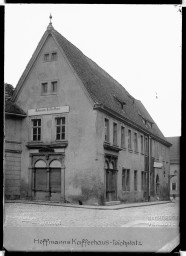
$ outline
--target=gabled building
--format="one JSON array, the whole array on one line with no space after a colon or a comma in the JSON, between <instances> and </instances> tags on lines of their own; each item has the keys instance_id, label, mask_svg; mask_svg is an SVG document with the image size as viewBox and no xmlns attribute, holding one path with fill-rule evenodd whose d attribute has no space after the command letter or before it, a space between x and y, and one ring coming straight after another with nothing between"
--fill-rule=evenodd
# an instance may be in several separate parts
<instances>
[{"instance_id":1,"label":"gabled building","mask_svg":"<svg viewBox=\"0 0 186 256\"><path fill-rule=\"evenodd\" d=\"M177 197L179 197L180 193L179 181L180 175L180 137L178 136L174 137L168 137L166 138L172 145L170 149L170 195L171 197L174 195Z\"/></svg>"},{"instance_id":2,"label":"gabled building","mask_svg":"<svg viewBox=\"0 0 186 256\"><path fill-rule=\"evenodd\" d=\"M10 103L20 109L20 115L15 118L15 114L11 116L6 113L5 136L6 147L5 152L5 180L13 180L9 184L9 189L5 191L6 198L13 198L17 197L35 200L43 200L68 202L75 203L81 201L85 204L103 204L107 202L131 202L147 200L165 199L169 198L169 175L170 163L169 154L170 144L166 139L141 102L130 95L127 90L108 74L53 28L51 22L40 41L17 85ZM12 153L11 158L12 164L10 169L10 157L8 153L8 145L14 150L19 150L19 158L16 152ZM17 188L15 194L14 184L19 184L19 192Z\"/></svg>"}]
</instances>

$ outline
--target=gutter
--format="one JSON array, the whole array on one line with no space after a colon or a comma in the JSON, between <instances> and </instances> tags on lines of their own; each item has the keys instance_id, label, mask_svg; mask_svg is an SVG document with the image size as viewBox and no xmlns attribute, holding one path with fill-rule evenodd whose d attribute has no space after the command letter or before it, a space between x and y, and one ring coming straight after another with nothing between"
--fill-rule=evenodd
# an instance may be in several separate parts
<instances>
[{"instance_id":1,"label":"gutter","mask_svg":"<svg viewBox=\"0 0 186 256\"><path fill-rule=\"evenodd\" d=\"M20 114L8 112L5 112L5 115L9 115L13 116L11 115L15 116L26 117L28 115L24 114Z\"/></svg>"},{"instance_id":2,"label":"gutter","mask_svg":"<svg viewBox=\"0 0 186 256\"><path fill-rule=\"evenodd\" d=\"M100 105L99 103L94 105L93 109L98 110L99 110L108 114L109 114L115 118L117 117L120 121L123 121L130 125L134 128L138 129L139 131L144 133L145 135L150 136L163 144L169 147L173 145L172 144L151 133L144 129L142 127L130 120L125 117L122 116L114 111L109 109L109 108L106 107L101 104Z\"/></svg>"}]
</instances>

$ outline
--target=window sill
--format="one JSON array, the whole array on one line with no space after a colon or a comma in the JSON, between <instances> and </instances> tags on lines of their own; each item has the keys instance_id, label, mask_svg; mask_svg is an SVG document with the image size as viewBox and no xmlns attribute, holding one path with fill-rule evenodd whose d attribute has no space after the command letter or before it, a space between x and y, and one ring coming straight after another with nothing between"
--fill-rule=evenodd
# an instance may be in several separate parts
<instances>
[{"instance_id":1,"label":"window sill","mask_svg":"<svg viewBox=\"0 0 186 256\"><path fill-rule=\"evenodd\" d=\"M139 154L139 152L138 151L134 151L135 154Z\"/></svg>"},{"instance_id":2,"label":"window sill","mask_svg":"<svg viewBox=\"0 0 186 256\"><path fill-rule=\"evenodd\" d=\"M38 142L27 142L29 143L25 146L29 149L47 149L60 148L64 148L68 146L68 141L66 140L62 140L64 141L55 141L50 143Z\"/></svg>"},{"instance_id":3,"label":"window sill","mask_svg":"<svg viewBox=\"0 0 186 256\"><path fill-rule=\"evenodd\" d=\"M132 149L128 149L128 150L131 154L133 151Z\"/></svg>"}]
</instances>

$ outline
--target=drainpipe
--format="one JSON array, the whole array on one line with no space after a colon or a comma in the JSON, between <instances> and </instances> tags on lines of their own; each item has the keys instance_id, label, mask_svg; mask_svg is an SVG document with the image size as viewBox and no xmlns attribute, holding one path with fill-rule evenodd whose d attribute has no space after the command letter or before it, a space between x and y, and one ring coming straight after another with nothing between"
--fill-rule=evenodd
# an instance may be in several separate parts
<instances>
[{"instance_id":1,"label":"drainpipe","mask_svg":"<svg viewBox=\"0 0 186 256\"><path fill-rule=\"evenodd\" d=\"M148 148L148 161L149 159L148 164L148 201L150 201L150 177L151 163L151 138L149 135L148 140L149 143Z\"/></svg>"}]
</instances>

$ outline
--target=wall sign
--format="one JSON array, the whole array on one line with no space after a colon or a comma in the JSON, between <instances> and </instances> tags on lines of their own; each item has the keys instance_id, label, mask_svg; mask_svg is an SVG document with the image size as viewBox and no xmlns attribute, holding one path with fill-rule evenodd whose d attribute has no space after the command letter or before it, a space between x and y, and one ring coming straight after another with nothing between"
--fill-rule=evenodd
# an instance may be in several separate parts
<instances>
[{"instance_id":1,"label":"wall sign","mask_svg":"<svg viewBox=\"0 0 186 256\"><path fill-rule=\"evenodd\" d=\"M62 113L68 113L69 111L69 106L62 106L58 107L48 107L40 108L32 109L28 109L28 116L37 115L51 114Z\"/></svg>"},{"instance_id":2,"label":"wall sign","mask_svg":"<svg viewBox=\"0 0 186 256\"><path fill-rule=\"evenodd\" d=\"M155 162L154 163L154 167L157 168L162 168L163 167L163 163Z\"/></svg>"}]
</instances>

